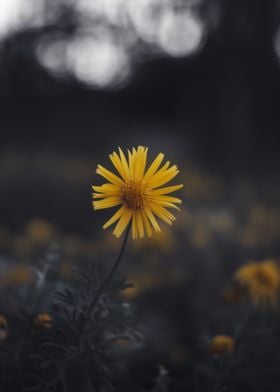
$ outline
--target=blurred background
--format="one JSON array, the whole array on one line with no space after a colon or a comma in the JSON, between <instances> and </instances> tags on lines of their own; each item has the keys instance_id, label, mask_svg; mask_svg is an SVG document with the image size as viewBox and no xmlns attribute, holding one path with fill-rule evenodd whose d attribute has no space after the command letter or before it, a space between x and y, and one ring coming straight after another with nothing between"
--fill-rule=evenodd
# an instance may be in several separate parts
<instances>
[{"instance_id":1,"label":"blurred background","mask_svg":"<svg viewBox=\"0 0 280 392\"><path fill-rule=\"evenodd\" d=\"M183 199L183 209L172 228L164 226L162 233L148 240L130 242L122 268L123 272L134 285L123 293L124 299L136 300L140 315L153 338L153 353L176 365L187 364L188 351L196 334L232 333L234 314L223 313L222 297L234 270L243 263L252 260L279 259L280 243L279 131L280 121L280 0L271 0L0 0L0 125L1 133L0 156L0 270L7 271L11 265L37 263L53 243L60 250L60 273L67 280L71 274L71 265L94 260L109 263L121 247L109 230L105 232L101 227L111 212L93 212L91 202L91 185L103 182L94 172L98 162L110 168L108 155L119 146L126 148L139 145L148 146L151 160L160 151L180 167L180 181L185 185L179 196ZM29 279L21 270L12 272L0 284L17 284Z\"/></svg>"},{"instance_id":2,"label":"blurred background","mask_svg":"<svg viewBox=\"0 0 280 392\"><path fill-rule=\"evenodd\" d=\"M2 0L0 7L0 91L1 109L0 117L1 137L0 174L1 188L0 199L1 223L0 248L22 256L27 255L34 241L47 242L63 234L73 249L81 239L90 242L102 232L100 225L104 219L104 213L92 213L90 184L99 182L95 173L96 163L108 164L108 154L119 145L126 147L140 144L149 146L151 156L161 151L181 167L181 179L184 183L184 204L188 215L182 224L191 231L191 241L204 248L215 234L234 236L245 246L269 246L279 238L279 187L278 183L280 110L280 5L279 1L169 0L12 0Z\"/></svg>"}]
</instances>

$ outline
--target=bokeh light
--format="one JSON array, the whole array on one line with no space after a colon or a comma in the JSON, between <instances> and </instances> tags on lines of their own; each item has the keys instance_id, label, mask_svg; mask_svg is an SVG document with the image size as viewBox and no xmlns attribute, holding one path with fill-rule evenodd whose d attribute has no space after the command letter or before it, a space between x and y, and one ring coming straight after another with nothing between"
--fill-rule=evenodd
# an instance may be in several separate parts
<instances>
[{"instance_id":1,"label":"bokeh light","mask_svg":"<svg viewBox=\"0 0 280 392\"><path fill-rule=\"evenodd\" d=\"M196 11L200 1L189 1L184 4L180 2L168 0L144 0L140 2L133 0L98 0L93 2L88 0L67 1L63 0L57 0L51 5L45 0L40 2L17 0L10 2L4 0L0 5L3 9L0 18L0 38L4 39L6 35L24 29L47 29L35 42L35 57L40 65L44 67L48 72L56 77L70 76L90 88L103 88L121 86L128 80L137 61L147 53L151 55L161 52L169 56L176 57L188 56L200 48L205 34L205 24L197 15ZM71 16L69 20L63 16L65 11ZM49 26L57 26L50 29Z\"/></svg>"},{"instance_id":2,"label":"bokeh light","mask_svg":"<svg viewBox=\"0 0 280 392\"><path fill-rule=\"evenodd\" d=\"M2 0L0 4L0 35L2 36L6 35L8 31L14 27L19 19L20 6L21 0L16 0L12 2L8 0Z\"/></svg>"},{"instance_id":3,"label":"bokeh light","mask_svg":"<svg viewBox=\"0 0 280 392\"><path fill-rule=\"evenodd\" d=\"M38 41L36 48L36 56L40 64L50 71L52 74L61 76L66 73L68 69L67 52L67 39L61 34L53 34L44 36Z\"/></svg>"},{"instance_id":4,"label":"bokeh light","mask_svg":"<svg viewBox=\"0 0 280 392\"><path fill-rule=\"evenodd\" d=\"M172 56L185 56L198 49L202 39L203 31L203 27L201 22L188 10L186 11L177 13L170 11L165 14L159 30L159 43L162 49L168 54Z\"/></svg>"},{"instance_id":5,"label":"bokeh light","mask_svg":"<svg viewBox=\"0 0 280 392\"><path fill-rule=\"evenodd\" d=\"M129 70L129 64L126 53L121 49L108 40L97 39L89 37L79 37L72 42L71 43L68 48L68 58L74 74L78 79L87 84L101 87L121 82L128 74Z\"/></svg>"},{"instance_id":6,"label":"bokeh light","mask_svg":"<svg viewBox=\"0 0 280 392\"><path fill-rule=\"evenodd\" d=\"M11 1L7 0L1 0L0 5L0 39L5 38L8 34L22 30L25 28L40 28L52 23L59 15L60 1L53 1L51 7L48 6L48 0L15 0Z\"/></svg>"}]
</instances>

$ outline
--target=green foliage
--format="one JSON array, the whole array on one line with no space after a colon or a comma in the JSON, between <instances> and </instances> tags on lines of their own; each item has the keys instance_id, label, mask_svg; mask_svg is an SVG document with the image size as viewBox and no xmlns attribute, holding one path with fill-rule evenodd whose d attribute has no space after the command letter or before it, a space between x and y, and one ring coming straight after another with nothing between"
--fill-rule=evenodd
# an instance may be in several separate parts
<instances>
[{"instance_id":1,"label":"green foliage","mask_svg":"<svg viewBox=\"0 0 280 392\"><path fill-rule=\"evenodd\" d=\"M119 298L119 293L126 285L125 280L112 280L103 294L95 301L97 292L104 277L104 272L100 264L94 263L90 267L75 269L72 282L52 293L48 292L49 301L46 301L46 294L45 287L33 288L33 300L36 305L36 313L30 303L27 311L17 317L17 326L11 325L7 341L2 344L0 351L1 366L0 371L0 391L75 391L79 390L91 392L114 391L113 387L120 364L116 359L116 342L119 336L133 332L131 315L123 305ZM51 328L39 328L34 326L34 318L37 313L42 312L38 303L43 304L48 307L48 313L52 320ZM48 287L48 281L45 276L44 286ZM44 268L50 272L52 268Z\"/></svg>"}]
</instances>

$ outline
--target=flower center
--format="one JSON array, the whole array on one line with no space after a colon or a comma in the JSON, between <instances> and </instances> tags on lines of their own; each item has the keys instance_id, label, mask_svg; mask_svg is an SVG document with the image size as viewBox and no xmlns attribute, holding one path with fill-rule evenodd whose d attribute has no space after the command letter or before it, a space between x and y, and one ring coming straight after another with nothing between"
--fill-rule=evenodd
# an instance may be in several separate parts
<instances>
[{"instance_id":1,"label":"flower center","mask_svg":"<svg viewBox=\"0 0 280 392\"><path fill-rule=\"evenodd\" d=\"M142 182L129 181L122 186L121 192L123 204L127 206L129 208L133 210L135 210L143 208L144 204L144 191Z\"/></svg>"}]
</instances>

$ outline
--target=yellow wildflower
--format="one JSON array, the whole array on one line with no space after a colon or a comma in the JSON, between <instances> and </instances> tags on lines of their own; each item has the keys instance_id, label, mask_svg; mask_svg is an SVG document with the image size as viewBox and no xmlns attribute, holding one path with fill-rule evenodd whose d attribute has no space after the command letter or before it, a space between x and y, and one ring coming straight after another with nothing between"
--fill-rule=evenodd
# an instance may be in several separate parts
<instances>
[{"instance_id":1,"label":"yellow wildflower","mask_svg":"<svg viewBox=\"0 0 280 392\"><path fill-rule=\"evenodd\" d=\"M249 297L253 303L257 306L262 305L275 305L278 299L280 291L280 273L278 265L274 262L270 260L267 260L263 262L251 262L241 267L236 271L235 275L235 279L238 284L248 293Z\"/></svg>"},{"instance_id":2,"label":"yellow wildflower","mask_svg":"<svg viewBox=\"0 0 280 392\"><path fill-rule=\"evenodd\" d=\"M0 279L0 286L15 286L23 284L31 284L34 279L34 275L32 270L30 267L22 265L18 265L13 267L2 275Z\"/></svg>"},{"instance_id":3,"label":"yellow wildflower","mask_svg":"<svg viewBox=\"0 0 280 392\"><path fill-rule=\"evenodd\" d=\"M131 340L127 338L118 338L113 341L116 345L121 346L128 346L131 342Z\"/></svg>"},{"instance_id":4,"label":"yellow wildflower","mask_svg":"<svg viewBox=\"0 0 280 392\"><path fill-rule=\"evenodd\" d=\"M8 322L5 316L1 315L0 316L0 328L2 329L6 329L8 326Z\"/></svg>"},{"instance_id":5,"label":"yellow wildflower","mask_svg":"<svg viewBox=\"0 0 280 392\"><path fill-rule=\"evenodd\" d=\"M213 337L209 344L209 351L213 354L232 354L234 350L235 341L234 340L231 336L227 335L220 334Z\"/></svg>"},{"instance_id":6,"label":"yellow wildflower","mask_svg":"<svg viewBox=\"0 0 280 392\"><path fill-rule=\"evenodd\" d=\"M34 243L39 244L44 244L49 242L53 240L57 237L57 234L55 228L48 222L42 219L33 219L27 224L26 229L26 233L27 235Z\"/></svg>"},{"instance_id":7,"label":"yellow wildflower","mask_svg":"<svg viewBox=\"0 0 280 392\"><path fill-rule=\"evenodd\" d=\"M0 316L0 342L1 342L5 341L8 336L8 322L5 316L1 315Z\"/></svg>"},{"instance_id":8,"label":"yellow wildflower","mask_svg":"<svg viewBox=\"0 0 280 392\"><path fill-rule=\"evenodd\" d=\"M51 328L53 324L53 319L51 315L47 313L42 313L38 315L37 315L35 319L34 320L34 324L37 328L41 329L45 329L46 330Z\"/></svg>"},{"instance_id":9,"label":"yellow wildflower","mask_svg":"<svg viewBox=\"0 0 280 392\"><path fill-rule=\"evenodd\" d=\"M119 154L114 152L109 156L118 174L117 175L106 169L102 166L98 165L96 172L107 180L108 182L100 186L93 186L93 199L101 199L93 201L93 206L95 210L121 206L113 216L107 221L103 227L105 229L117 222L116 226L113 233L118 238L122 235L129 223L132 222L132 235L133 239L142 238L146 232L149 237L152 235L153 230L157 232L161 231L156 216L170 225L175 219L174 215L170 213L167 208L172 208L179 209L176 205L181 203L181 200L168 195L184 186L182 185L163 187L162 186L172 180L179 172L176 165L170 166L169 160L160 168L165 154L159 153L148 169L146 170L148 148L139 145L137 149L128 150L128 160L122 151L119 147Z\"/></svg>"}]
</instances>

